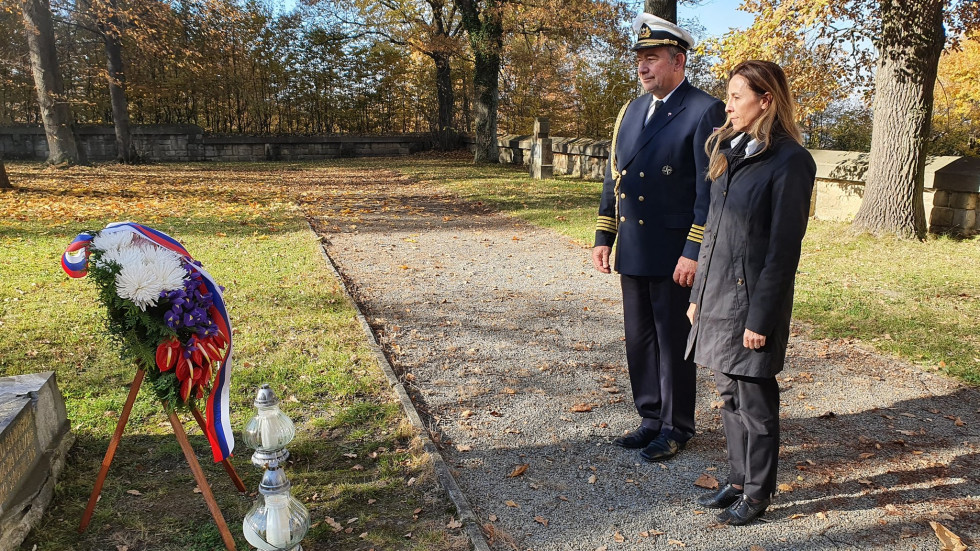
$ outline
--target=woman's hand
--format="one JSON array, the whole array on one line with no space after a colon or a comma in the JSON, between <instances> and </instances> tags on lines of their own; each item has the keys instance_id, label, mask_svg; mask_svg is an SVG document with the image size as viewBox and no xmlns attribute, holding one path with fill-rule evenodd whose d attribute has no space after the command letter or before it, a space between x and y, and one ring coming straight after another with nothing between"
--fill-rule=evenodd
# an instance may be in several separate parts
<instances>
[{"instance_id":1,"label":"woman's hand","mask_svg":"<svg viewBox=\"0 0 980 551\"><path fill-rule=\"evenodd\" d=\"M746 328L743 337L743 345L747 348L754 350L758 350L764 346L766 342L766 336L754 332Z\"/></svg>"},{"instance_id":2,"label":"woman's hand","mask_svg":"<svg viewBox=\"0 0 980 551\"><path fill-rule=\"evenodd\" d=\"M688 309L686 314L692 325L693 326L695 316L696 312L697 306L695 303L691 303Z\"/></svg>"}]
</instances>

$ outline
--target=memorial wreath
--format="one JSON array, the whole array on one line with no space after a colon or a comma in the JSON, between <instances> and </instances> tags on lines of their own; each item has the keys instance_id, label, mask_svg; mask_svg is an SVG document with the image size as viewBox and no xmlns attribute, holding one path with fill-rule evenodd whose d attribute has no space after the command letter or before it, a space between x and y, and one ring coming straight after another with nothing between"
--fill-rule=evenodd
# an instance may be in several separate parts
<instances>
[{"instance_id":1,"label":"memorial wreath","mask_svg":"<svg viewBox=\"0 0 980 551\"><path fill-rule=\"evenodd\" d=\"M206 400L206 431L216 461L221 461L231 455L234 442L229 420L228 402L232 349L231 325L223 302L222 289L207 272L176 240L157 230L131 222L112 223L101 231L80 233L62 255L62 267L69 276L77 278L88 275L95 283L106 312L106 325L112 339L119 344L121 358L137 363L145 371L159 399L170 407L195 406L197 400Z\"/></svg>"}]
</instances>

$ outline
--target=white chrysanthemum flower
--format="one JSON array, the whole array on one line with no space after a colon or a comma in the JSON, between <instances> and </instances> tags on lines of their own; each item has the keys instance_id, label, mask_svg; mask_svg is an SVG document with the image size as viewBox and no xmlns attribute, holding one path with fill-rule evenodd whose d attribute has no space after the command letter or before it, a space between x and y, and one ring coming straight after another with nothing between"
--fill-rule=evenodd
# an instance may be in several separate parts
<instances>
[{"instance_id":1,"label":"white chrysanthemum flower","mask_svg":"<svg viewBox=\"0 0 980 551\"><path fill-rule=\"evenodd\" d=\"M125 231L119 231L111 232L101 231L92 241L91 246L107 253L115 251L119 251L130 247L132 243L132 234Z\"/></svg>"},{"instance_id":2,"label":"white chrysanthemum flower","mask_svg":"<svg viewBox=\"0 0 980 551\"><path fill-rule=\"evenodd\" d=\"M186 273L182 265L180 258L176 253L158 246L144 248L144 263L153 274L161 291L170 291L183 287L184 280Z\"/></svg>"},{"instance_id":3,"label":"white chrysanthemum flower","mask_svg":"<svg viewBox=\"0 0 980 551\"><path fill-rule=\"evenodd\" d=\"M156 275L151 268L145 265L141 260L134 262L123 263L120 271L116 278L116 294L121 298L130 300L144 311L149 306L155 305L160 295L161 289Z\"/></svg>"},{"instance_id":4,"label":"white chrysanthemum flower","mask_svg":"<svg viewBox=\"0 0 980 551\"><path fill-rule=\"evenodd\" d=\"M143 252L137 248L131 248L115 249L104 251L96 262L96 266L103 268L107 268L110 264L114 263L120 266L124 266L143 263Z\"/></svg>"}]
</instances>

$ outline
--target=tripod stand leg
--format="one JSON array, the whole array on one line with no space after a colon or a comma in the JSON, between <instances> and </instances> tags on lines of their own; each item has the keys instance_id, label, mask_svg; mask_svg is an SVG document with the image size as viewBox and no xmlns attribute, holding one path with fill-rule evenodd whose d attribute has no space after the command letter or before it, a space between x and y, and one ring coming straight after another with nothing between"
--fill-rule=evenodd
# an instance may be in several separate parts
<instances>
[{"instance_id":1,"label":"tripod stand leg","mask_svg":"<svg viewBox=\"0 0 980 551\"><path fill-rule=\"evenodd\" d=\"M230 461L226 458L221 462L232 481L240 493L246 493L246 488ZM200 411L195 406L191 410L198 424L202 431L206 431L206 423L204 418Z\"/></svg>"},{"instance_id":2,"label":"tripod stand leg","mask_svg":"<svg viewBox=\"0 0 980 551\"><path fill-rule=\"evenodd\" d=\"M236 550L235 542L227 526L202 469L187 438L186 434L176 412L170 411L168 415L178 441L191 469L200 490L215 521L227 550L232 551ZM163 407L167 409L166 402Z\"/></svg>"},{"instance_id":3,"label":"tripod stand leg","mask_svg":"<svg viewBox=\"0 0 980 551\"><path fill-rule=\"evenodd\" d=\"M144 377L144 369L138 369L130 387L130 391L118 421L115 431L112 436L93 489L86 508L83 514L78 531L83 532L87 529L105 481L108 471L118 447L121 437L129 418L131 411Z\"/></svg>"}]
</instances>

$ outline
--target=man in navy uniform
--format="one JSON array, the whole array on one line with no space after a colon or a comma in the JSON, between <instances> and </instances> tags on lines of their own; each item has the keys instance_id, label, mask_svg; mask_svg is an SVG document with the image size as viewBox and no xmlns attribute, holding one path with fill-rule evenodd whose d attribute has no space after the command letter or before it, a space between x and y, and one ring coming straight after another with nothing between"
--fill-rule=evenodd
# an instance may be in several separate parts
<instances>
[{"instance_id":1,"label":"man in navy uniform","mask_svg":"<svg viewBox=\"0 0 980 551\"><path fill-rule=\"evenodd\" d=\"M641 418L639 427L612 442L625 448L640 449L641 458L651 462L672 458L694 434L696 367L684 357L687 334L691 326L686 314L709 205L708 158L704 148L708 136L725 122L724 103L689 84L684 76L688 50L694 45L689 32L652 14L642 13L632 23L638 38L632 48L636 53L639 79L646 93L623 106L615 125L600 204L592 260L598 271L609 274L612 245L616 242L615 269L620 275L623 298L627 361L635 405Z\"/></svg>"}]
</instances>

